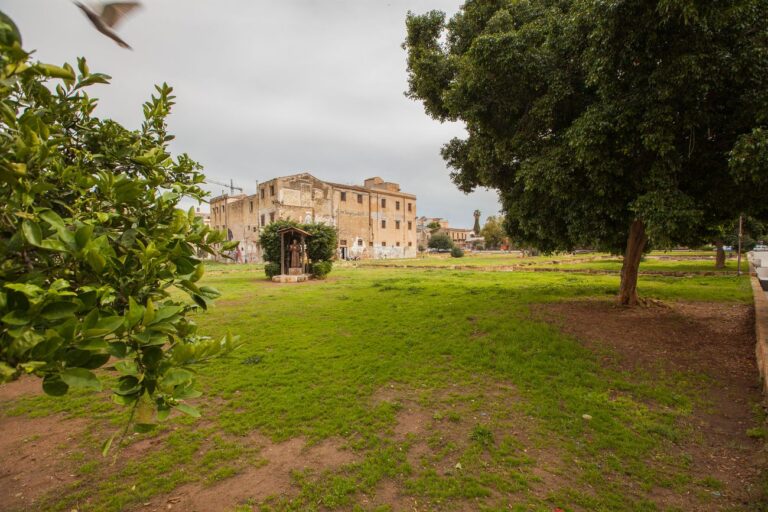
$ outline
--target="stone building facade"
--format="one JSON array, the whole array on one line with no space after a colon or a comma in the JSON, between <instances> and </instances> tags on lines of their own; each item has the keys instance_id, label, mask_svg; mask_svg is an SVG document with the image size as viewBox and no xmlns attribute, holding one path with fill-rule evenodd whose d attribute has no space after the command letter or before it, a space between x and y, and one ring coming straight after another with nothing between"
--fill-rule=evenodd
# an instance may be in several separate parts
<instances>
[{"instance_id":1,"label":"stone building facade","mask_svg":"<svg viewBox=\"0 0 768 512\"><path fill-rule=\"evenodd\" d=\"M241 261L261 261L261 249L258 242L261 229L277 220L292 220L302 223L318 222L333 226L337 229L338 241L337 256L342 259L393 258L415 257L417 253L416 196L401 191L398 184L385 181L378 177L366 179L363 186L337 184L319 180L307 172L289 176L276 178L259 184L255 195L222 195L211 199L211 227L227 231L228 239L239 240Z\"/></svg>"}]
</instances>

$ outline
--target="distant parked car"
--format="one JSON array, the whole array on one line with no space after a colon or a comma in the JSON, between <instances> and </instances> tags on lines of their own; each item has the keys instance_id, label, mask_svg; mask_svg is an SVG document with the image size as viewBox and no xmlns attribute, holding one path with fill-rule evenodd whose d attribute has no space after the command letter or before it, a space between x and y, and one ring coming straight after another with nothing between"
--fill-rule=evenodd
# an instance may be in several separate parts
<instances>
[{"instance_id":1,"label":"distant parked car","mask_svg":"<svg viewBox=\"0 0 768 512\"><path fill-rule=\"evenodd\" d=\"M759 244L755 246L753 250L756 251L768 251L768 245L760 244Z\"/></svg>"}]
</instances>

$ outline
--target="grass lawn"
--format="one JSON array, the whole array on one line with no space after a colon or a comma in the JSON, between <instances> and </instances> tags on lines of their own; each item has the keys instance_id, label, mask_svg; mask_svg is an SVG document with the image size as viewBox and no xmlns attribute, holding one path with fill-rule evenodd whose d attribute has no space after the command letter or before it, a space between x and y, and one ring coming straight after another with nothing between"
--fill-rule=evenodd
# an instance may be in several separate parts
<instances>
[{"instance_id":1,"label":"grass lawn","mask_svg":"<svg viewBox=\"0 0 768 512\"><path fill-rule=\"evenodd\" d=\"M584 253L574 254L568 253L523 257L520 252L502 253L467 252L463 258L453 258L446 254L426 254L417 258L382 260L369 260L341 264L351 266L376 267L438 268L447 267L490 269L507 267L524 268L545 268L554 267L573 270L621 271L622 258L605 253ZM716 272L727 271L734 272L736 268L736 257L727 259L725 270L714 269L715 255L710 251L651 251L640 265L641 272ZM745 256L742 260L742 271L748 270L748 264Z\"/></svg>"},{"instance_id":2,"label":"grass lawn","mask_svg":"<svg viewBox=\"0 0 768 512\"><path fill-rule=\"evenodd\" d=\"M629 365L609 346L589 345L541 316L548 306L575 300L600 303L616 294L618 276L557 273L493 272L441 269L344 268L333 271L328 280L298 285L279 285L264 281L261 266L213 266L205 281L224 293L212 310L195 316L202 332L219 337L229 329L246 342L238 352L198 368L205 395L197 401L204 418L175 417L152 434L131 436L116 460L98 456L98 444L124 421L124 414L107 400L83 394L54 399L30 392L0 401L1 420L27 425L48 421L52 429L66 425L72 438L62 437L49 466L67 468L72 477L40 494L32 510L73 511L166 510L166 503L177 510L300 510L414 510L453 510L518 511L585 510L624 511L679 510L759 510L754 502L742 507L734 500L718 502L721 496L740 495L718 472L709 473L697 463L702 440L696 425L698 411L717 415L719 405L702 390L716 387L713 375L695 369ZM717 308L744 310L751 301L749 279L729 276L643 277L639 289L642 296L667 301L705 301ZM732 441L733 449L762 447L760 416L749 417ZM746 411L760 398L754 391L745 400ZM752 475L752 495L763 478ZM612 260L589 265L613 265Z\"/></svg>"}]
</instances>

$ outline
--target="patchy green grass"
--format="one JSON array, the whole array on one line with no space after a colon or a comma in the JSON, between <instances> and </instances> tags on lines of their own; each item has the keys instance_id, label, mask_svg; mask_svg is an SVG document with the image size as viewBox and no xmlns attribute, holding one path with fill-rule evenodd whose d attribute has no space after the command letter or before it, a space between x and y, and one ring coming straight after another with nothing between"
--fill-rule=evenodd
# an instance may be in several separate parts
<instances>
[{"instance_id":1,"label":"patchy green grass","mask_svg":"<svg viewBox=\"0 0 768 512\"><path fill-rule=\"evenodd\" d=\"M199 368L199 378L206 393L199 403L204 419L175 418L158 430L159 448L117 461L97 458L93 447L126 417L107 400L79 394L57 399L39 396L18 399L5 408L9 413L39 416L60 413L94 419L82 442L77 483L47 500L45 510L117 511L133 507L190 481L209 486L259 462L257 449L242 442L254 430L280 441L302 436L312 443L333 437L355 452L355 462L328 471L297 471L292 478L298 493L291 498L269 499L261 510L387 510L385 504L362 505L360 497L374 494L384 481L395 481L402 491L430 508L450 510L460 500L470 500L483 510L550 510L555 506L618 511L654 510L652 489L662 487L681 490L718 488L716 480L694 482L685 461L673 457L662 463L664 452L687 435L679 420L688 416L697 400L696 387L703 377L693 374L646 375L602 367L596 354L530 314L531 304L615 295L618 276L520 272L498 273L433 269L346 268L334 271L327 281L290 286L267 283L259 266L215 265L205 281L224 292L214 309L195 316L203 332L219 337L229 329L246 342L238 352ZM746 277L700 276L683 278L641 277L641 295L664 300L702 300L746 303L752 296ZM396 433L405 401L423 410L428 421L427 438ZM559 484L547 489L533 468L544 453L561 472ZM411 460L419 442L428 444L431 455ZM403 394L377 399L378 393L392 386ZM490 392L502 383L503 394Z\"/></svg>"}]
</instances>

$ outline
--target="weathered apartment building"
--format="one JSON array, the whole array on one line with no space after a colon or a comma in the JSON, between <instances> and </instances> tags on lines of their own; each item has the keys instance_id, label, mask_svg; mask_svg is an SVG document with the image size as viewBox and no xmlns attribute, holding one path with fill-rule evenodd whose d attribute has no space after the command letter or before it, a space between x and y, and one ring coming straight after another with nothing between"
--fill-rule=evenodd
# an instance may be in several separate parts
<instances>
[{"instance_id":1,"label":"weathered apartment building","mask_svg":"<svg viewBox=\"0 0 768 512\"><path fill-rule=\"evenodd\" d=\"M455 245L463 249L471 248L473 243L477 240L477 236L472 229L458 228L450 227L448 220L441 218L435 218L421 217L417 219L417 237L419 246L426 248L431 237L434 233L443 233L447 234ZM429 225L439 225L438 229L433 230Z\"/></svg>"},{"instance_id":2,"label":"weathered apartment building","mask_svg":"<svg viewBox=\"0 0 768 512\"><path fill-rule=\"evenodd\" d=\"M338 235L338 257L342 259L395 258L414 257L417 253L416 211L416 196L401 191L398 184L385 181L378 177L366 179L363 186L337 184L319 180L307 172L276 178L259 184L255 195L222 195L211 199L210 223L213 228L226 230L230 240L240 240L241 261L262 261L259 239L261 229L277 220L293 220L302 223L316 222L334 226Z\"/></svg>"}]
</instances>

